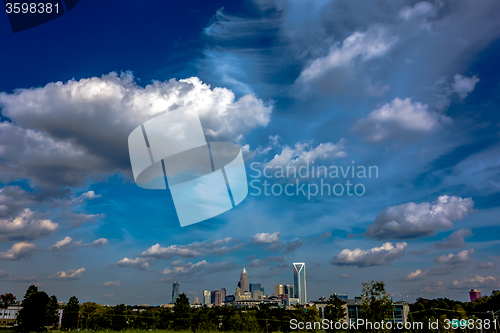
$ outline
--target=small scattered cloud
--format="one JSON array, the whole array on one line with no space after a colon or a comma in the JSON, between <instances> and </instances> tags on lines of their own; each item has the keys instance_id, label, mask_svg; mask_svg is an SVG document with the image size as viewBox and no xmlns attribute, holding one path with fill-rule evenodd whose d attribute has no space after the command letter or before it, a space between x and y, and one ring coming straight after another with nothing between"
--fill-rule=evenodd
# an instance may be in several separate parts
<instances>
[{"instance_id":1,"label":"small scattered cloud","mask_svg":"<svg viewBox=\"0 0 500 333\"><path fill-rule=\"evenodd\" d=\"M358 248L353 250L345 249L336 255L330 263L334 265L345 266L354 266L363 267L385 265L389 265L391 261L403 257L405 254L405 250L407 247L407 242L397 243L394 247L392 243L387 242L380 247L376 247L368 250L362 250Z\"/></svg>"},{"instance_id":2,"label":"small scattered cloud","mask_svg":"<svg viewBox=\"0 0 500 333\"><path fill-rule=\"evenodd\" d=\"M498 289L500 286L500 276L486 276L484 277L480 275L476 274L469 277L463 278L461 280L457 280L453 281L451 288L456 289L487 288Z\"/></svg>"},{"instance_id":3,"label":"small scattered cloud","mask_svg":"<svg viewBox=\"0 0 500 333\"><path fill-rule=\"evenodd\" d=\"M493 268L497 266L492 262L480 262L476 265L476 269L484 269Z\"/></svg>"},{"instance_id":4,"label":"small scattered cloud","mask_svg":"<svg viewBox=\"0 0 500 333\"><path fill-rule=\"evenodd\" d=\"M108 287L115 287L120 286L120 281L108 281L104 283L103 286Z\"/></svg>"},{"instance_id":5,"label":"small scattered cloud","mask_svg":"<svg viewBox=\"0 0 500 333\"><path fill-rule=\"evenodd\" d=\"M232 270L236 268L237 264L233 262L215 262L211 263L206 261L207 260L203 260L195 263L190 262L186 263L179 261L172 262L170 267L165 268L161 273L164 277L161 281L177 281L175 280L191 282L196 281L200 281L204 276L220 272Z\"/></svg>"},{"instance_id":6,"label":"small scattered cloud","mask_svg":"<svg viewBox=\"0 0 500 333\"><path fill-rule=\"evenodd\" d=\"M299 238L296 238L293 240L285 243L284 253L289 253L293 252L299 248L303 245L303 240Z\"/></svg>"},{"instance_id":7,"label":"small scattered cloud","mask_svg":"<svg viewBox=\"0 0 500 333\"><path fill-rule=\"evenodd\" d=\"M324 233L319 236L324 240L325 240L332 236L332 232L330 231L328 231Z\"/></svg>"},{"instance_id":8,"label":"small scattered cloud","mask_svg":"<svg viewBox=\"0 0 500 333\"><path fill-rule=\"evenodd\" d=\"M150 264L149 264L148 260L147 260L143 258L136 258L134 259L125 257L116 264L120 267L127 267L136 268L140 270L147 270Z\"/></svg>"},{"instance_id":9,"label":"small scattered cloud","mask_svg":"<svg viewBox=\"0 0 500 333\"><path fill-rule=\"evenodd\" d=\"M336 144L329 142L320 144L315 147L313 147L311 143L296 143L294 147L291 147L287 145L282 146L281 154L276 154L271 160L265 163L265 167L284 167L291 166L298 167L311 164L313 162L320 160L325 161L329 161L340 158L343 158L347 156L347 152L345 151L346 139L340 139Z\"/></svg>"},{"instance_id":10,"label":"small scattered cloud","mask_svg":"<svg viewBox=\"0 0 500 333\"><path fill-rule=\"evenodd\" d=\"M98 247L105 246L109 245L109 241L105 238L100 238L96 240L95 240L89 244L86 244L86 246L94 247Z\"/></svg>"},{"instance_id":11,"label":"small scattered cloud","mask_svg":"<svg viewBox=\"0 0 500 333\"><path fill-rule=\"evenodd\" d=\"M406 277L401 280L404 282L409 282L421 280L427 275L427 271L425 271L425 272L420 269L417 269L416 271L409 273Z\"/></svg>"},{"instance_id":12,"label":"small scattered cloud","mask_svg":"<svg viewBox=\"0 0 500 333\"><path fill-rule=\"evenodd\" d=\"M475 253L474 249L469 249L471 250L464 250L456 254L449 253L448 255L444 254L440 256L434 258L434 262L439 264L448 265L459 265L470 262L470 256Z\"/></svg>"},{"instance_id":13,"label":"small scattered cloud","mask_svg":"<svg viewBox=\"0 0 500 333\"><path fill-rule=\"evenodd\" d=\"M267 266L270 264L265 260L259 259L255 259L248 263L249 268L250 267L258 267Z\"/></svg>"},{"instance_id":14,"label":"small scattered cloud","mask_svg":"<svg viewBox=\"0 0 500 333\"><path fill-rule=\"evenodd\" d=\"M272 233L259 233L253 236L251 240L253 244L268 244L275 243L279 242L279 239L281 232L276 232Z\"/></svg>"},{"instance_id":15,"label":"small scattered cloud","mask_svg":"<svg viewBox=\"0 0 500 333\"><path fill-rule=\"evenodd\" d=\"M10 274L6 271L0 270L0 280L11 282L15 282L28 283L35 281L37 279L37 275L25 276L23 276L19 274Z\"/></svg>"},{"instance_id":16,"label":"small scattered cloud","mask_svg":"<svg viewBox=\"0 0 500 333\"><path fill-rule=\"evenodd\" d=\"M344 274L340 274L339 277L341 279L349 279L353 277L349 274L343 273Z\"/></svg>"},{"instance_id":17,"label":"small scattered cloud","mask_svg":"<svg viewBox=\"0 0 500 333\"><path fill-rule=\"evenodd\" d=\"M208 254L222 255L239 249L245 246L245 244L239 242L235 239L231 237L226 237L228 238L213 240L208 240L201 242L195 242L185 245L172 245L164 247L157 243L149 248L141 254L141 257L152 259L158 259L167 260L176 257L181 257L188 258L202 256Z\"/></svg>"},{"instance_id":18,"label":"small scattered cloud","mask_svg":"<svg viewBox=\"0 0 500 333\"><path fill-rule=\"evenodd\" d=\"M85 272L86 270L85 268L81 268L79 269L73 269L66 271L60 271L53 275L49 276L50 279L65 280L76 280L81 278Z\"/></svg>"},{"instance_id":19,"label":"small scattered cloud","mask_svg":"<svg viewBox=\"0 0 500 333\"><path fill-rule=\"evenodd\" d=\"M467 77L465 77L459 74L455 74L454 79L454 81L452 85L452 91L458 94L461 99L465 99L468 95L468 94L474 90L475 86L480 80L477 76Z\"/></svg>"},{"instance_id":20,"label":"small scattered cloud","mask_svg":"<svg viewBox=\"0 0 500 333\"><path fill-rule=\"evenodd\" d=\"M460 229L455 231L452 234L446 238L442 238L444 239L440 242L434 244L434 247L438 249L460 248L465 246L465 242L464 238L470 236L472 233L470 229Z\"/></svg>"},{"instance_id":21,"label":"small scattered cloud","mask_svg":"<svg viewBox=\"0 0 500 333\"><path fill-rule=\"evenodd\" d=\"M71 248L75 248L81 245L82 244L82 240L78 241L74 241L71 237L68 236L63 239L57 242L48 249L52 251L56 251L63 250L61 249L67 250Z\"/></svg>"}]
</instances>

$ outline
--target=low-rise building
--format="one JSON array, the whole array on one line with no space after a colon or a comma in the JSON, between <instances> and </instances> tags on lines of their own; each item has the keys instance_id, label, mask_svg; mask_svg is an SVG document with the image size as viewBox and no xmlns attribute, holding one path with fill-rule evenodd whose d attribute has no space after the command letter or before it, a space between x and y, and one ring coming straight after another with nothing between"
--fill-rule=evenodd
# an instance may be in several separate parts
<instances>
[{"instance_id":1,"label":"low-rise building","mask_svg":"<svg viewBox=\"0 0 500 333\"><path fill-rule=\"evenodd\" d=\"M16 326L17 315L21 308L20 306L10 306L5 309L1 308L0 309L0 327L12 327Z\"/></svg>"}]
</instances>

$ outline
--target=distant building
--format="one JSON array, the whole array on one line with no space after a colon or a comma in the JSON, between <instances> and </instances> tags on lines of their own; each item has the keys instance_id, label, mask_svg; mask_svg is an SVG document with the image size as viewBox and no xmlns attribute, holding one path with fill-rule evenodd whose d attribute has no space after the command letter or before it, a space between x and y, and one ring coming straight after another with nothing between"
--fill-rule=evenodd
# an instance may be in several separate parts
<instances>
[{"instance_id":1,"label":"distant building","mask_svg":"<svg viewBox=\"0 0 500 333\"><path fill-rule=\"evenodd\" d=\"M262 288L261 289L261 284L259 283L250 283L249 286L249 292L253 292L257 290L261 290Z\"/></svg>"},{"instance_id":2,"label":"distant building","mask_svg":"<svg viewBox=\"0 0 500 333\"><path fill-rule=\"evenodd\" d=\"M345 301L348 299L348 294L334 294L337 295L338 298Z\"/></svg>"},{"instance_id":3,"label":"distant building","mask_svg":"<svg viewBox=\"0 0 500 333\"><path fill-rule=\"evenodd\" d=\"M176 299L178 298L179 294L180 283L178 282L173 282L172 293L172 304L175 303Z\"/></svg>"},{"instance_id":4,"label":"distant building","mask_svg":"<svg viewBox=\"0 0 500 333\"><path fill-rule=\"evenodd\" d=\"M285 293L285 286L280 284L279 285L275 285L274 288L274 294L272 295L279 297L280 295L284 295Z\"/></svg>"},{"instance_id":5,"label":"distant building","mask_svg":"<svg viewBox=\"0 0 500 333\"><path fill-rule=\"evenodd\" d=\"M5 309L1 308L0 309L0 327L12 327L15 325L18 313L22 307L18 306L10 306Z\"/></svg>"},{"instance_id":6,"label":"distant building","mask_svg":"<svg viewBox=\"0 0 500 333\"><path fill-rule=\"evenodd\" d=\"M307 301L306 284L306 280L305 263L293 263L294 288L294 294L295 298L298 298L300 304L305 304Z\"/></svg>"},{"instance_id":7,"label":"distant building","mask_svg":"<svg viewBox=\"0 0 500 333\"><path fill-rule=\"evenodd\" d=\"M226 298L227 292L225 288L221 288L220 290L216 290L212 292L213 304L217 306L219 306L223 303L224 303Z\"/></svg>"},{"instance_id":8,"label":"distant building","mask_svg":"<svg viewBox=\"0 0 500 333\"><path fill-rule=\"evenodd\" d=\"M200 304L199 298L197 297L196 296L193 300L193 304Z\"/></svg>"},{"instance_id":9,"label":"distant building","mask_svg":"<svg viewBox=\"0 0 500 333\"><path fill-rule=\"evenodd\" d=\"M471 302L476 301L476 300L481 298L481 292L476 289L471 289L469 292L470 300Z\"/></svg>"},{"instance_id":10,"label":"distant building","mask_svg":"<svg viewBox=\"0 0 500 333\"><path fill-rule=\"evenodd\" d=\"M215 303L216 301L216 295L218 291L219 290L214 289L216 290L212 290L211 292L210 303L213 304L217 304Z\"/></svg>"},{"instance_id":11,"label":"distant building","mask_svg":"<svg viewBox=\"0 0 500 333\"><path fill-rule=\"evenodd\" d=\"M343 305L345 310L346 314L344 321L355 322L357 319L362 318L360 315L362 303L362 300L356 299L347 299L345 304ZM404 302L393 302L394 309L393 313L386 319L389 322L395 323L399 322L406 323L408 319L409 309L408 303ZM327 304L327 300L318 300L312 302L316 308L317 308L322 319L325 319L325 312Z\"/></svg>"},{"instance_id":12,"label":"distant building","mask_svg":"<svg viewBox=\"0 0 500 333\"><path fill-rule=\"evenodd\" d=\"M233 303L235 300L235 296L233 295L227 295L225 299L225 303Z\"/></svg>"},{"instance_id":13,"label":"distant building","mask_svg":"<svg viewBox=\"0 0 500 333\"><path fill-rule=\"evenodd\" d=\"M202 303L203 305L207 305L211 304L211 292L207 290L204 290L203 292L202 299Z\"/></svg>"},{"instance_id":14,"label":"distant building","mask_svg":"<svg viewBox=\"0 0 500 333\"><path fill-rule=\"evenodd\" d=\"M242 291L243 292L248 292L249 290L248 280L248 276L247 272L245 268L243 268L243 269L240 276L240 281L238 282L238 286Z\"/></svg>"},{"instance_id":15,"label":"distant building","mask_svg":"<svg viewBox=\"0 0 500 333\"><path fill-rule=\"evenodd\" d=\"M293 298L295 297L294 290L294 286L292 285L285 285L284 287L285 295L289 296L287 297L289 298Z\"/></svg>"}]
</instances>

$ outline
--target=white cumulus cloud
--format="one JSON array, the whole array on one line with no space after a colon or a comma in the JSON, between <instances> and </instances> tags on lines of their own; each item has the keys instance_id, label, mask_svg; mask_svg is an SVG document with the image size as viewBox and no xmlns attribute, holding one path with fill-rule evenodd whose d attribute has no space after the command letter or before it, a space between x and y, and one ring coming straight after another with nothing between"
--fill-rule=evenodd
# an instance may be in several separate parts
<instances>
[{"instance_id":1,"label":"white cumulus cloud","mask_svg":"<svg viewBox=\"0 0 500 333\"><path fill-rule=\"evenodd\" d=\"M345 249L336 255L330 263L335 265L344 266L356 266L361 267L385 265L389 265L392 260L400 258L405 255L405 249L408 247L406 242L397 243L395 246L391 243L387 242L381 246L366 250L361 250L359 247L353 250Z\"/></svg>"},{"instance_id":2,"label":"white cumulus cloud","mask_svg":"<svg viewBox=\"0 0 500 333\"><path fill-rule=\"evenodd\" d=\"M373 224L369 225L365 234L373 239L383 240L388 239L404 239L415 238L432 235L439 229L448 229L454 226L452 221L463 219L473 212L473 207L474 203L471 198L462 198L444 195L431 203L426 202L418 204L412 202L386 208L378 214Z\"/></svg>"},{"instance_id":3,"label":"white cumulus cloud","mask_svg":"<svg viewBox=\"0 0 500 333\"><path fill-rule=\"evenodd\" d=\"M73 269L66 271L60 271L53 275L49 276L50 279L67 280L76 280L81 278L85 272L86 270L85 268L81 268L79 269Z\"/></svg>"},{"instance_id":4,"label":"white cumulus cloud","mask_svg":"<svg viewBox=\"0 0 500 333\"><path fill-rule=\"evenodd\" d=\"M365 118L357 120L350 129L351 132L362 136L366 142L373 144L381 143L388 140L397 141L411 141L430 133L441 127L445 123L449 123L451 119L439 113L430 110L428 105L416 102L412 102L410 98L403 99L395 98L392 102L384 105L381 108L374 110Z\"/></svg>"},{"instance_id":5,"label":"white cumulus cloud","mask_svg":"<svg viewBox=\"0 0 500 333\"><path fill-rule=\"evenodd\" d=\"M21 242L14 244L8 251L4 252L0 252L0 260L10 260L15 261L32 257L36 249L36 245L31 243L24 242Z\"/></svg>"}]
</instances>

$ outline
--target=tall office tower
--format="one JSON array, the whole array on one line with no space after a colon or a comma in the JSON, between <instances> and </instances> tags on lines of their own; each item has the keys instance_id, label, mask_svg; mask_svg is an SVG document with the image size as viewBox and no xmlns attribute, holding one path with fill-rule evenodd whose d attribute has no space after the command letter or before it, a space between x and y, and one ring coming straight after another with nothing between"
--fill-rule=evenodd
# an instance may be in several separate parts
<instances>
[{"instance_id":1,"label":"tall office tower","mask_svg":"<svg viewBox=\"0 0 500 333\"><path fill-rule=\"evenodd\" d=\"M262 288L261 289L261 284L259 283L250 283L249 286L249 292L253 292L259 290L259 292Z\"/></svg>"},{"instance_id":2,"label":"tall office tower","mask_svg":"<svg viewBox=\"0 0 500 333\"><path fill-rule=\"evenodd\" d=\"M227 291L226 288L222 288L218 291L221 293L222 302L224 302L227 295Z\"/></svg>"},{"instance_id":3,"label":"tall office tower","mask_svg":"<svg viewBox=\"0 0 500 333\"><path fill-rule=\"evenodd\" d=\"M221 290L216 290L212 292L213 302L213 304L217 306L221 305L225 301L227 294L226 289L224 288L219 289Z\"/></svg>"},{"instance_id":4,"label":"tall office tower","mask_svg":"<svg viewBox=\"0 0 500 333\"><path fill-rule=\"evenodd\" d=\"M481 298L481 292L476 289L471 289L469 293L470 297L470 301L472 302L480 298Z\"/></svg>"},{"instance_id":5,"label":"tall office tower","mask_svg":"<svg viewBox=\"0 0 500 333\"><path fill-rule=\"evenodd\" d=\"M305 263L293 263L294 288L295 298L298 298L300 304L304 304L307 302L306 285L306 280Z\"/></svg>"},{"instance_id":6,"label":"tall office tower","mask_svg":"<svg viewBox=\"0 0 500 333\"><path fill-rule=\"evenodd\" d=\"M240 281L238 282L238 286L241 290L243 292L248 292L248 276L247 272L245 268L243 268L243 269L240 276Z\"/></svg>"},{"instance_id":7,"label":"tall office tower","mask_svg":"<svg viewBox=\"0 0 500 333\"><path fill-rule=\"evenodd\" d=\"M211 294L210 303L212 304L216 304L216 297L218 290L212 290Z\"/></svg>"},{"instance_id":8,"label":"tall office tower","mask_svg":"<svg viewBox=\"0 0 500 333\"><path fill-rule=\"evenodd\" d=\"M294 286L290 285L286 285L284 286L285 288L285 292L284 290L285 296L286 294L289 298L293 298L295 297L294 290Z\"/></svg>"},{"instance_id":9,"label":"tall office tower","mask_svg":"<svg viewBox=\"0 0 500 333\"><path fill-rule=\"evenodd\" d=\"M172 304L175 303L176 299L178 298L179 294L180 283L178 282L173 282L172 295Z\"/></svg>"},{"instance_id":10,"label":"tall office tower","mask_svg":"<svg viewBox=\"0 0 500 333\"><path fill-rule=\"evenodd\" d=\"M202 304L205 305L211 304L211 292L207 290L204 290L203 293L202 300Z\"/></svg>"},{"instance_id":11,"label":"tall office tower","mask_svg":"<svg viewBox=\"0 0 500 333\"><path fill-rule=\"evenodd\" d=\"M284 285L280 285L282 284L278 285L275 285L274 288L274 296L279 296L285 294L284 287Z\"/></svg>"}]
</instances>

